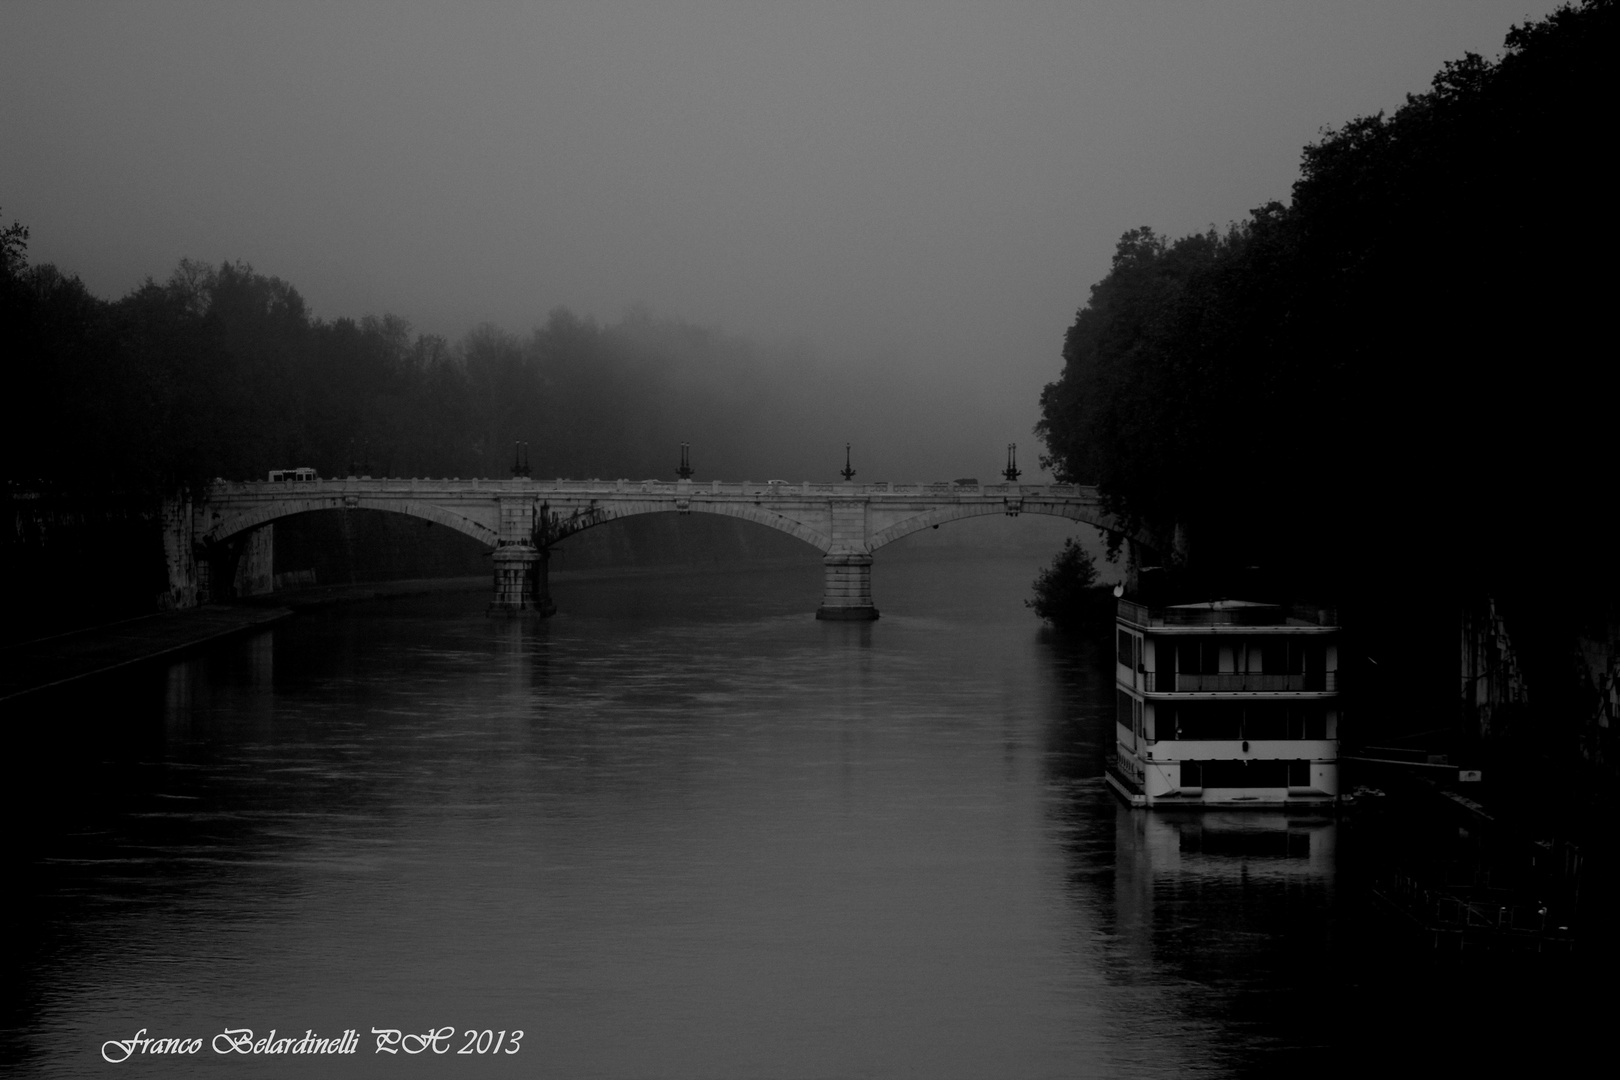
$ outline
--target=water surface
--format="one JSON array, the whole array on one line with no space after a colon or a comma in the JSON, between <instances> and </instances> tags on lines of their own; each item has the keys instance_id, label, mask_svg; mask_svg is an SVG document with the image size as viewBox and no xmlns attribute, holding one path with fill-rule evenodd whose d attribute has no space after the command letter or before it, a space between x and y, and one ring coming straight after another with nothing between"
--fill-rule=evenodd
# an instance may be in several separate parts
<instances>
[{"instance_id":1,"label":"water surface","mask_svg":"<svg viewBox=\"0 0 1620 1080\"><path fill-rule=\"evenodd\" d=\"M547 621L486 619L481 593L386 601L310 614L105 692L58 699L27 722L84 727L30 771L50 782L27 801L20 915L13 916L5 1057L24 1075L372 1075L620 1077L1162 1077L1267 1073L1282 1067L1324 1071L1412 1031L1412 984L1364 961L1352 896L1354 827L1335 819L1256 814L1153 815L1119 806L1100 781L1100 759L1112 740L1111 658L1084 639L1047 634L1021 604L1035 567L1027 560L880 555L874 583L883 618L872 625L815 622L820 564L728 574L677 572L558 584L559 615ZM97 1048L144 1028L154 1037L361 1032L359 1053L339 1058L187 1057L105 1064ZM372 1027L419 1032L455 1027L447 1055L377 1055ZM468 1029L522 1034L517 1054L457 1055Z\"/></svg>"}]
</instances>

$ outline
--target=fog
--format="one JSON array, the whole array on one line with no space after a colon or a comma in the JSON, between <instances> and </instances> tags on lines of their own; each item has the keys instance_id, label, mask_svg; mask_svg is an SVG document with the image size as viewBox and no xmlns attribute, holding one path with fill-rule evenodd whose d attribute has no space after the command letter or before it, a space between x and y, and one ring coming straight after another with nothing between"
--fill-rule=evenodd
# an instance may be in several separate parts
<instances>
[{"instance_id":1,"label":"fog","mask_svg":"<svg viewBox=\"0 0 1620 1080\"><path fill-rule=\"evenodd\" d=\"M1039 390L1059 373L1061 337L1126 229L1145 224L1174 235L1229 221L1290 190L1301 148L1324 127L1397 105L1465 50L1495 56L1509 27L1557 6L1544 0L1453 0L1444 3L778 4L713 3L488 5L160 4L96 6L9 2L0 11L7 58L0 75L0 208L31 227L30 261L55 263L106 297L168 274L179 259L242 260L294 284L321 318L390 312L454 341L482 322L524 335L560 306L610 322L636 307L751 339L830 405L814 438L833 472L852 441L861 478L902 480L995 475L1011 440L1033 478Z\"/></svg>"}]
</instances>

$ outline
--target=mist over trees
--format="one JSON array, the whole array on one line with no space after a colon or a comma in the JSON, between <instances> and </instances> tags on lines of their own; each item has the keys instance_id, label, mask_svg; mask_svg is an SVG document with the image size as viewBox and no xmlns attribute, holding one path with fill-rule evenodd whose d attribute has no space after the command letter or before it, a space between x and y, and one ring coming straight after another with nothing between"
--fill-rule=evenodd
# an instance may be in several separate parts
<instances>
[{"instance_id":1,"label":"mist over trees","mask_svg":"<svg viewBox=\"0 0 1620 1080\"><path fill-rule=\"evenodd\" d=\"M1291 204L1268 203L1228 228L1171 240L1143 227L1123 235L1111 266L1065 336L1063 375L1043 392L1040 425L1050 465L1062 478L1097 483L1115 513L1162 539L1162 558L1172 559L1178 528L1190 565L1208 570L1262 564L1302 588L1344 592L1370 577L1399 575L1452 581L1533 575L1554 554L1604 574L1612 533L1616 363L1608 329L1616 222L1607 147L1616 124L1612 77L1620 14L1612 0L1590 0L1511 31L1499 61L1469 55L1450 64L1393 114L1356 118L1306 148Z\"/></svg>"},{"instance_id":2,"label":"mist over trees","mask_svg":"<svg viewBox=\"0 0 1620 1080\"><path fill-rule=\"evenodd\" d=\"M502 477L509 473L515 441L525 441L534 476L673 478L680 441L692 441L699 476L745 476L804 467L816 396L811 368L712 329L635 311L609 325L559 309L527 337L483 325L458 342L416 333L398 317L317 319L292 284L239 263L182 262L165 282L148 281L117 301L103 301L54 266L28 266L24 226L7 230L0 307L13 412L4 434L6 478L16 487L158 495L223 478L262 478L268 469L309 464L325 475ZM818 446L829 472L835 465L830 447Z\"/></svg>"}]
</instances>

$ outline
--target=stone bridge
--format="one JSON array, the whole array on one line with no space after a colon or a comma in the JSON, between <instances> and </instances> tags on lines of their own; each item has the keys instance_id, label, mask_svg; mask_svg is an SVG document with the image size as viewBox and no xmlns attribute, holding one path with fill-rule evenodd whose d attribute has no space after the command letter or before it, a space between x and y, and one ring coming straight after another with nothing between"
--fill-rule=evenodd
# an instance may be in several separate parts
<instances>
[{"instance_id":1,"label":"stone bridge","mask_svg":"<svg viewBox=\"0 0 1620 1080\"><path fill-rule=\"evenodd\" d=\"M351 478L215 483L201 500L166 507L166 546L172 603L181 607L269 589L273 523L280 518L312 511L347 508L389 511L417 517L464 533L491 547L494 571L492 611L551 613L546 571L551 545L575 533L615 519L646 513L717 514L751 521L793 535L823 553L825 586L818 619L874 619L878 615L871 598L872 552L912 532L979 515L1032 513L1058 516L1117 532L1116 522L1102 511L1095 487L1062 484L978 483L895 484L654 481L538 481L525 477L497 480Z\"/></svg>"}]
</instances>

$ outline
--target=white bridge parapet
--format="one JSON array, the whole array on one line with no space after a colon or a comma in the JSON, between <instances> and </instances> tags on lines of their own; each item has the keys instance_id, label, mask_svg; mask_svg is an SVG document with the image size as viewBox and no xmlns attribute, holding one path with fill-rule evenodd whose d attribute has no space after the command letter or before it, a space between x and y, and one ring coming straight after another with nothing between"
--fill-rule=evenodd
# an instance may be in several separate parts
<instances>
[{"instance_id":1,"label":"white bridge parapet","mask_svg":"<svg viewBox=\"0 0 1620 1080\"><path fill-rule=\"evenodd\" d=\"M914 531L980 515L1034 513L1059 516L1117 532L1116 522L1104 513L1095 487L1066 484L848 483L721 481L470 479L350 479L215 482L201 500L168 513L171 595L177 605L228 596L231 582L268 580L270 567L239 568L245 549L262 559L269 544L245 545L247 536L289 515L328 509L371 509L407 514L455 529L496 549L493 610L550 612L545 568L551 544L585 529L616 519L646 513L709 513L740 518L791 534L822 552L827 582L818 619L876 619L870 591L871 554L879 548Z\"/></svg>"}]
</instances>

